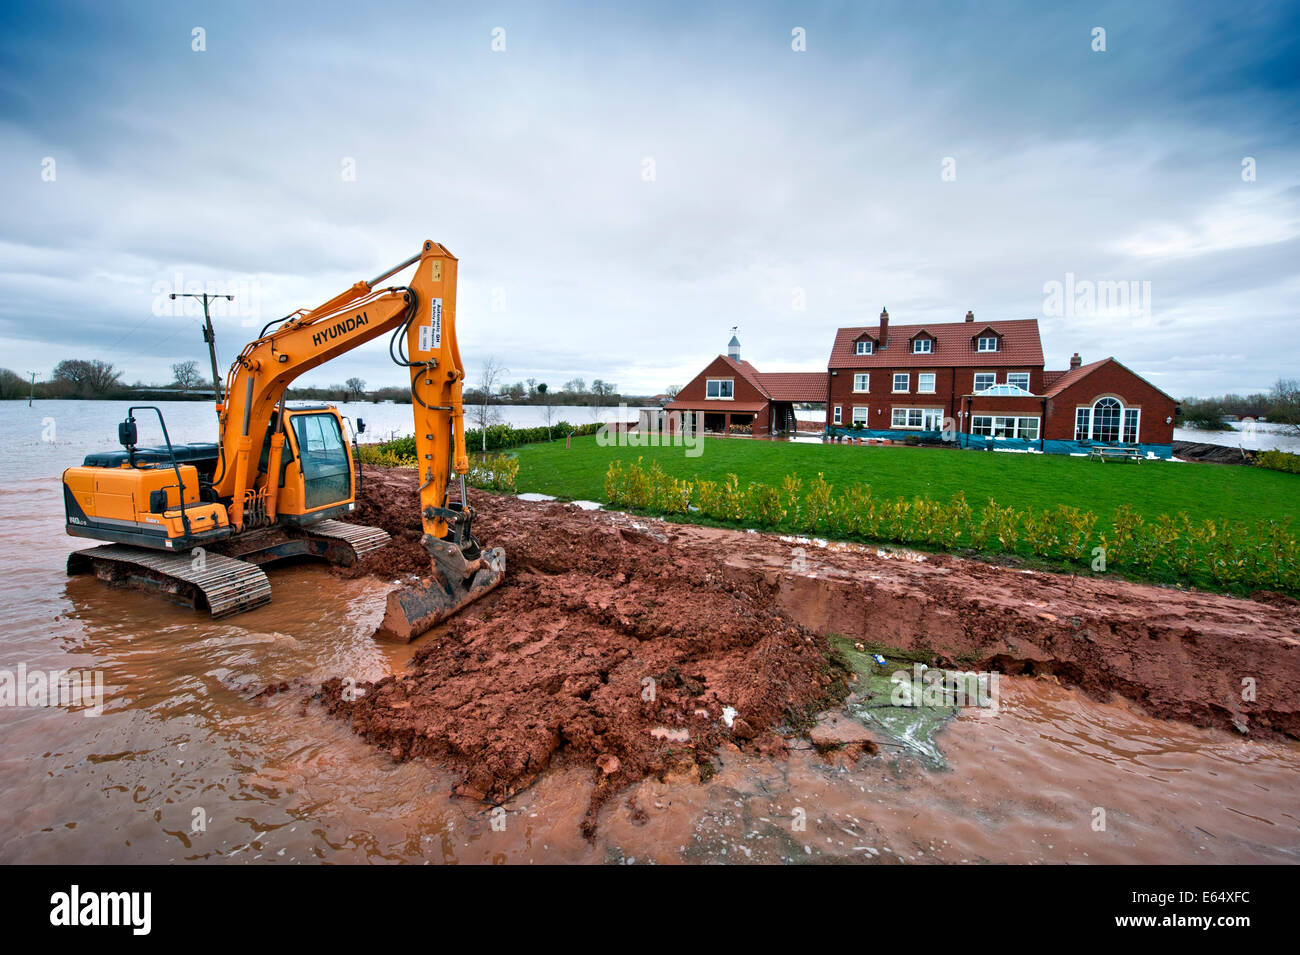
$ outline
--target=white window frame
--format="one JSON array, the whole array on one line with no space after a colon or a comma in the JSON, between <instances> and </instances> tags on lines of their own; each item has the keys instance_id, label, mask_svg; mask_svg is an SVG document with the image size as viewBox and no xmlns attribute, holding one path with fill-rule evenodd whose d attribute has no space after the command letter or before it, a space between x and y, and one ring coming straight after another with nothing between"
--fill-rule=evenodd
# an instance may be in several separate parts
<instances>
[{"instance_id":1,"label":"white window frame","mask_svg":"<svg viewBox=\"0 0 1300 955\"><path fill-rule=\"evenodd\" d=\"M910 392L910 373L903 373L895 372L892 377L892 389L891 393L898 394L905 394ZM905 383L902 389L898 388L898 382L901 377Z\"/></svg>"},{"instance_id":2,"label":"white window frame","mask_svg":"<svg viewBox=\"0 0 1300 955\"><path fill-rule=\"evenodd\" d=\"M1125 406L1121 403L1122 407L1121 424L1121 443L1130 444L1136 444L1140 443L1140 431L1141 409ZM1132 439L1127 438L1128 428L1127 420L1130 414L1134 415L1133 435Z\"/></svg>"},{"instance_id":3,"label":"white window frame","mask_svg":"<svg viewBox=\"0 0 1300 955\"><path fill-rule=\"evenodd\" d=\"M976 351L982 353L992 353L1000 351L999 338L996 336L979 336L976 341ZM985 347L990 343L992 347Z\"/></svg>"},{"instance_id":4,"label":"white window frame","mask_svg":"<svg viewBox=\"0 0 1300 955\"><path fill-rule=\"evenodd\" d=\"M997 385L997 372L975 372L973 378L972 391L977 394L986 389ZM985 376L991 376L992 381L983 388L979 387L979 379Z\"/></svg>"},{"instance_id":5,"label":"white window frame","mask_svg":"<svg viewBox=\"0 0 1300 955\"><path fill-rule=\"evenodd\" d=\"M917 373L917 394L936 394L937 377L936 373L931 372L929 373ZM930 386L925 388L925 379L930 378Z\"/></svg>"},{"instance_id":6,"label":"white window frame","mask_svg":"<svg viewBox=\"0 0 1300 955\"><path fill-rule=\"evenodd\" d=\"M869 355L873 354L873 342L869 340L863 340L855 343L855 355Z\"/></svg>"},{"instance_id":7,"label":"white window frame","mask_svg":"<svg viewBox=\"0 0 1300 955\"><path fill-rule=\"evenodd\" d=\"M1074 441L1090 440L1091 431L1092 405L1082 405L1076 407Z\"/></svg>"},{"instance_id":8,"label":"white window frame","mask_svg":"<svg viewBox=\"0 0 1300 955\"><path fill-rule=\"evenodd\" d=\"M913 341L913 348L912 350L914 354L933 354L933 339L924 338L918 338Z\"/></svg>"},{"instance_id":9,"label":"white window frame","mask_svg":"<svg viewBox=\"0 0 1300 955\"><path fill-rule=\"evenodd\" d=\"M853 393L869 393L870 389L870 373L855 373L853 380ZM865 382L861 388L858 383L860 378Z\"/></svg>"},{"instance_id":10,"label":"white window frame","mask_svg":"<svg viewBox=\"0 0 1300 955\"><path fill-rule=\"evenodd\" d=\"M706 379L706 400L734 400L734 378L727 378L725 379ZM731 393L727 395L721 395L721 387L718 395L710 394L711 388L715 384L719 385L724 384L728 385Z\"/></svg>"},{"instance_id":11,"label":"white window frame","mask_svg":"<svg viewBox=\"0 0 1300 955\"><path fill-rule=\"evenodd\" d=\"M891 429L897 430L938 431L943 429L944 409L940 408L905 407L896 406L891 409ZM901 412L905 416L902 424L899 423L899 416ZM933 426L926 427L927 423ZM915 419L916 423L911 423Z\"/></svg>"},{"instance_id":12,"label":"white window frame","mask_svg":"<svg viewBox=\"0 0 1300 955\"><path fill-rule=\"evenodd\" d=\"M1041 435L1041 418L1037 416L978 414L971 416L971 434L997 439L1015 438L1028 441L1038 441ZM1033 422L1034 437L1026 437L1027 422ZM998 435L993 432L1010 429L1010 433Z\"/></svg>"},{"instance_id":13,"label":"white window frame","mask_svg":"<svg viewBox=\"0 0 1300 955\"><path fill-rule=\"evenodd\" d=\"M842 424L842 405L835 405L833 408L833 424L838 425Z\"/></svg>"},{"instance_id":14,"label":"white window frame","mask_svg":"<svg viewBox=\"0 0 1300 955\"><path fill-rule=\"evenodd\" d=\"M1016 385L1026 391L1030 391L1030 372L1008 372L1005 376L1005 383L1011 385ZM1023 380L1023 384L1018 383Z\"/></svg>"},{"instance_id":15,"label":"white window frame","mask_svg":"<svg viewBox=\"0 0 1300 955\"><path fill-rule=\"evenodd\" d=\"M870 426L869 406L858 406L854 405L851 410L851 419L850 424L856 425L859 421L859 412L862 411L862 418L861 422L864 427Z\"/></svg>"},{"instance_id":16,"label":"white window frame","mask_svg":"<svg viewBox=\"0 0 1300 955\"><path fill-rule=\"evenodd\" d=\"M1076 406L1075 431L1075 440L1103 440L1095 436L1096 405L1107 398L1118 402L1120 409L1117 442L1121 444L1140 444L1141 426L1141 408L1126 405L1122 399L1115 395L1101 395L1090 404ZM1128 417L1131 412L1134 416L1133 439L1128 438ZM1080 437L1080 422L1085 417L1087 422L1086 435Z\"/></svg>"}]
</instances>

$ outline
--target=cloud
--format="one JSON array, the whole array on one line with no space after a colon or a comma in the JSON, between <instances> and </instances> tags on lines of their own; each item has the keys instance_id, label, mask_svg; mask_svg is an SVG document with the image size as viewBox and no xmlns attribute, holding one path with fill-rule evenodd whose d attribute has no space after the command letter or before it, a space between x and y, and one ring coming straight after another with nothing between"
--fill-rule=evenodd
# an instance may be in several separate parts
<instances>
[{"instance_id":1,"label":"cloud","mask_svg":"<svg viewBox=\"0 0 1300 955\"><path fill-rule=\"evenodd\" d=\"M790 12L774 7L620 9L503 7L490 13L400 3L359 19L353 7L324 2L303 13L270 5L82 7L16 17L0 40L0 177L8 186L0 217L0 333L10 365L48 370L58 358L105 354L133 379L164 380L173 361L203 357L195 316L152 314L157 282L181 280L243 289L248 311L217 320L225 360L265 321L320 301L410 255L426 237L446 243L461 259L458 328L470 374L490 354L522 379L604 378L648 394L690 379L740 325L746 355L764 370L823 369L836 326L872 321L884 304L897 321L958 321L969 307L987 319L1041 316L1044 283L1072 274L1095 281L1151 281L1153 322L1044 320L1048 365L1062 366L1071 352L1112 354L1178 395L1261 388L1299 360L1291 279L1300 209L1295 116L1297 19L1279 7L1225 20L1209 5L1150 10L1119 5L1048 11L1033 5L897 5ZM403 380L379 342L308 374L305 384L360 376L375 385ZM1091 29L1107 28L1107 52L1091 51ZM808 52L790 49L792 27L806 28ZM1258 159L1257 181L1240 178L1243 156ZM1231 327L1234 359L1225 362L1220 330ZM194 26L206 28L206 51L190 49ZM506 52L490 49L495 26L506 28ZM56 160L57 179L41 181L43 158ZM956 180L941 179L944 158L955 160Z\"/></svg>"}]
</instances>

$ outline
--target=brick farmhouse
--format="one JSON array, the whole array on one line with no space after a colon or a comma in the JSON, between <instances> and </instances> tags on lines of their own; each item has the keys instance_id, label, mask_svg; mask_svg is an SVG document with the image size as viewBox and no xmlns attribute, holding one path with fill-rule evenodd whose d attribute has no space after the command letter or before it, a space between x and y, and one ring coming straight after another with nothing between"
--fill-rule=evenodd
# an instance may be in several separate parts
<instances>
[{"instance_id":1,"label":"brick farmhouse","mask_svg":"<svg viewBox=\"0 0 1300 955\"><path fill-rule=\"evenodd\" d=\"M1097 445L1117 445L1168 458L1178 402L1111 357L1084 364L1076 353L1065 370L1046 370L1037 319L978 322L970 311L961 322L892 326L886 309L875 326L839 328L836 333L825 373L763 374L739 357L739 343L733 335L727 356L718 356L666 406L669 411L696 415L695 427L716 433L767 436L796 430L794 403L825 403L824 433L829 439L906 440L945 440L967 447L1082 453Z\"/></svg>"}]
</instances>

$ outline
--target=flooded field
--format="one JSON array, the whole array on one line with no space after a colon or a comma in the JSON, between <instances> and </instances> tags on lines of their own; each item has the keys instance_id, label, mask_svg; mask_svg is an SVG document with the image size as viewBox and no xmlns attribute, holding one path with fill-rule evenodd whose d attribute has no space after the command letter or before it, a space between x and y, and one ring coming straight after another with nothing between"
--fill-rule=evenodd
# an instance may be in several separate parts
<instances>
[{"instance_id":1,"label":"flooded field","mask_svg":"<svg viewBox=\"0 0 1300 955\"><path fill-rule=\"evenodd\" d=\"M821 754L797 738L784 756L770 757L722 745L711 781L641 778L603 803L592 839L580 830L596 783L591 767L561 761L497 811L477 800L449 796L456 777L446 768L421 759L397 762L306 698L320 682L344 675L368 682L402 670L435 633L408 647L375 643L370 636L382 612L386 583L367 577L348 579L312 563L271 570L274 602L249 614L217 622L151 597L64 575L64 561L77 542L63 535L57 454L37 436L21 466L7 462L0 490L0 604L7 620L0 642L0 668L102 672L103 714L36 706L0 706L0 862L513 862L764 862L838 859L859 862L1284 863L1300 860L1300 743L1244 738L1234 731L1159 718L1120 697L1104 703L1050 675L1002 677L999 710L966 709L935 736L945 764L941 768L888 746L855 762ZM1260 611L1260 631L1287 626L1289 611ZM10 417L8 441L20 439Z\"/></svg>"}]
</instances>

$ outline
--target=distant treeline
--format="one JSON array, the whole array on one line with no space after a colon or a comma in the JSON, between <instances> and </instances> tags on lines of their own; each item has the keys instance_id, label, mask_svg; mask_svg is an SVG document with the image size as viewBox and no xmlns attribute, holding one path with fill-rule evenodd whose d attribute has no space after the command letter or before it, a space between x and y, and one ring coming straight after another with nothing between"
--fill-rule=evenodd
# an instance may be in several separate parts
<instances>
[{"instance_id":1,"label":"distant treeline","mask_svg":"<svg viewBox=\"0 0 1300 955\"><path fill-rule=\"evenodd\" d=\"M29 394L42 399L67 399L214 400L212 381L200 369L196 361L173 364L173 380L165 384L123 383L122 373L111 364L98 360L65 360L58 363L50 377L36 382L9 369L0 368L0 399L26 398ZM544 382L530 379L490 390L490 404L518 405L591 406L644 401L646 397L620 394L613 384L597 379L588 387L583 379L572 379L554 391ZM350 377L345 383L321 387L295 387L286 390L289 400L360 401L411 403L410 389L402 386L367 389L365 380ZM467 386L462 399L468 404L484 404L484 389Z\"/></svg>"},{"instance_id":2,"label":"distant treeline","mask_svg":"<svg viewBox=\"0 0 1300 955\"><path fill-rule=\"evenodd\" d=\"M1250 418L1300 427L1300 381L1293 379L1282 379L1275 384L1269 393L1244 396L1230 394L1218 397L1183 399L1177 423L1182 426L1214 431L1230 430L1226 418Z\"/></svg>"}]
</instances>

